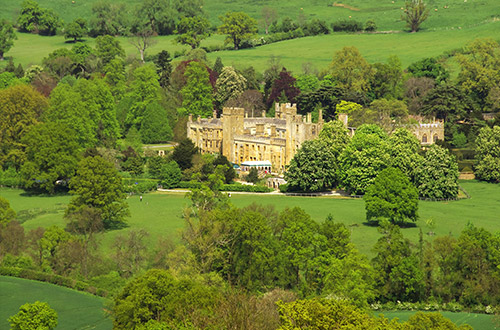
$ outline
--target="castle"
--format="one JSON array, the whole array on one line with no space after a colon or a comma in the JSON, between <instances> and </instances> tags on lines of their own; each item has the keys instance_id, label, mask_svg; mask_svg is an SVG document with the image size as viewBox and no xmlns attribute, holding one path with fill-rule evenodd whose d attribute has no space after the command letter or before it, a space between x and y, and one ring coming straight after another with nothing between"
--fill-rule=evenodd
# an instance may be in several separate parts
<instances>
[{"instance_id":1,"label":"castle","mask_svg":"<svg viewBox=\"0 0 500 330\"><path fill-rule=\"evenodd\" d=\"M220 153L234 164L250 164L250 166L261 164L263 169L278 173L282 173L304 141L316 138L321 130L324 123L320 109L317 123L313 123L309 112L306 116L298 115L296 104L275 104L275 118L266 118L264 112L262 117L247 117L243 108L223 108L222 116L217 119L215 111L213 117L204 119L198 117L195 122L190 114L187 126L187 135L203 153ZM444 139L444 122L433 120L428 123L424 123L422 117L414 124L405 125L419 140L422 145L431 145L439 139ZM338 118L347 126L347 115L341 113ZM355 128L348 127L351 137L355 132Z\"/></svg>"},{"instance_id":2,"label":"castle","mask_svg":"<svg viewBox=\"0 0 500 330\"><path fill-rule=\"evenodd\" d=\"M271 172L282 173L303 142L317 137L323 125L322 111L320 110L317 124L312 122L310 112L307 116L297 115L296 105L288 104L275 104L275 118L257 117L249 118L245 116L244 108L223 108L221 119L216 117L204 119L198 117L195 122L190 115L187 125L187 135L203 153L222 153L231 162L235 164L241 164L247 161L267 161L271 163Z\"/></svg>"}]
</instances>

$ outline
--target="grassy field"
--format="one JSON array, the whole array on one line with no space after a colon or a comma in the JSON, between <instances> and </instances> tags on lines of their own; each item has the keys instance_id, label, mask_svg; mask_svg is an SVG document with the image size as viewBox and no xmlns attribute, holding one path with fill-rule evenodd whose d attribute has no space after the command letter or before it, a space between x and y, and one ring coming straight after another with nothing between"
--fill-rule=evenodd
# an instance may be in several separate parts
<instances>
[{"instance_id":1,"label":"grassy field","mask_svg":"<svg viewBox=\"0 0 500 330\"><path fill-rule=\"evenodd\" d=\"M338 33L321 36L308 37L284 41L255 48L236 51L220 51L207 54L208 60L213 63L217 57L221 57L224 65L231 65L240 68L254 66L257 72L263 72L268 66L270 57L277 57L286 68L297 74L301 74L303 64L308 63L320 71L327 68L335 53L345 46L356 46L369 63L385 62L390 55L397 55L400 59L404 69L410 64L423 58L437 56L449 51L460 49L475 38L496 37L500 27L500 21L491 22L467 29L440 30L415 33L367 34L348 34ZM53 51L60 48L70 48L74 45L66 42L62 36L45 37L36 35L18 33L18 39L11 50L7 53L7 57L12 57L15 63L21 63L25 68L33 64L41 64L43 58ZM172 54L178 51L186 50L187 47L173 43L173 36L163 36L157 38L157 43L147 50L147 54L153 55L163 50L167 50ZM138 52L126 37L119 37L122 46L125 50L128 57L138 57ZM214 35L202 42L202 46L217 44L222 44L224 37L220 35ZM87 38L86 43L92 48L95 44L95 39ZM459 68L451 62L448 66L452 73Z\"/></svg>"},{"instance_id":2,"label":"grassy field","mask_svg":"<svg viewBox=\"0 0 500 330\"><path fill-rule=\"evenodd\" d=\"M318 70L326 69L335 52L345 46L356 46L370 63L383 62L391 55L399 56L404 67L422 58L440 55L448 51L461 48L468 42L479 37L490 37L497 38L500 27L500 11L495 0L476 0L452 3L447 0L438 0L428 1L431 14L429 18L424 24L421 32L413 33L401 32L404 28L404 23L400 20L401 8L404 4L403 0L388 1L375 1L351 0L332 6L333 2L316 0L308 2L301 0L293 0L285 2L255 1L232 1L213 0L205 2L204 9L214 25L220 24L218 16L228 11L243 11L258 19L261 15L261 8L266 5L276 8L282 17L286 15L296 19L302 11L307 19L320 18L330 23L342 19L354 19L362 22L374 18L380 31L391 31L396 33L380 34L347 34L337 33L325 36L309 37L280 42L256 48L237 51L222 51L209 54L208 58L212 63L219 55L225 65L232 65L239 68L251 65L260 73L265 69L271 56L279 57L283 65L296 74L300 74L303 63L309 63ZM71 47L62 36L47 37L18 33L18 39L12 49L6 55L26 67L32 64L40 64L43 58L56 49L63 47ZM41 6L54 9L64 20L68 21L76 17L91 18L91 7L96 0L51 0L38 0ZM172 43L173 36L157 37L157 43L146 52L151 55L167 49L171 54L188 48ZM15 18L20 7L21 0L13 0L4 4L0 17ZM128 56L138 57L138 52L125 37L119 37L120 41ZM201 43L204 46L223 43L224 36L214 35ZM130 13L139 0L124 0ZM86 42L92 47L96 41L89 37ZM450 67L453 71L456 67L451 60Z\"/></svg>"},{"instance_id":3,"label":"grassy field","mask_svg":"<svg viewBox=\"0 0 500 330\"><path fill-rule=\"evenodd\" d=\"M454 312L440 312L444 317L448 318L458 325L467 324L471 325L475 330L491 330L500 328L498 324L494 322L494 315L478 314L463 312L456 313ZM409 311L396 311L394 312L383 312L382 314L386 317L390 319L397 318L401 321L407 321L410 316L417 312ZM375 313L377 316L378 314L376 311Z\"/></svg>"},{"instance_id":4,"label":"grassy field","mask_svg":"<svg viewBox=\"0 0 500 330\"><path fill-rule=\"evenodd\" d=\"M55 329L69 330L84 329L105 330L113 328L111 319L106 317L104 310L104 299L94 296L51 284L34 281L3 276L0 276L0 329L9 329L9 324L6 319L18 312L21 305L38 301L46 302L58 313L58 327Z\"/></svg>"},{"instance_id":5,"label":"grassy field","mask_svg":"<svg viewBox=\"0 0 500 330\"><path fill-rule=\"evenodd\" d=\"M220 25L219 16L231 11L242 11L260 21L263 7L268 6L277 10L278 18L289 17L296 20L300 17L307 19L319 18L329 23L345 19L357 20L363 23L370 19L375 20L379 30L403 30L404 24L400 19L405 0L399 0L347 0L343 1L315 0L308 1L304 0L275 1L265 0L250 1L240 0L230 1L224 0L204 0L203 9L213 25ZM430 30L454 27L471 27L500 16L497 0L474 0L466 1L430 0L427 3L431 13L423 28ZM53 9L63 20L67 22L79 17L88 19L92 17L92 5L100 0L37 0L41 7ZM3 2L0 18L6 18L12 21L17 18L22 0L11 0ZM127 16L133 16L136 5L140 4L141 0L118 0L113 2L126 4Z\"/></svg>"},{"instance_id":6,"label":"grassy field","mask_svg":"<svg viewBox=\"0 0 500 330\"><path fill-rule=\"evenodd\" d=\"M500 215L500 185L489 184L472 181L463 181L462 186L472 195L471 199L447 202L420 202L419 210L420 218L415 227L403 229L404 235L416 244L420 228L425 234L434 231L434 236L425 235L426 239L451 234L456 238L467 223L471 222L492 232L497 232L500 228L498 223ZM335 221L343 223L350 228L353 242L362 253L372 256L371 249L380 236L376 227L368 226L365 222L364 202L360 199L345 199L322 197L292 197L279 195L233 194L231 200L235 206L242 207L254 202L267 205L275 205L277 211L296 206L303 208L315 221L322 221L331 213ZM188 202L182 193L164 193L156 192L144 195L143 203L139 201L139 196L133 196L128 199L131 212L128 228L107 232L101 235L103 247L106 252L110 249L116 237L135 229L144 229L150 233L148 244L153 247L160 238L169 237L175 241L179 241L179 231L183 228L182 209ZM69 196L42 197L38 196L26 196L18 189L0 188L0 195L9 200L13 209L20 214L34 214L35 216L27 217L23 225L26 230L53 225L65 226L64 206L70 200ZM434 219L435 228L429 228L426 224L427 219Z\"/></svg>"}]
</instances>

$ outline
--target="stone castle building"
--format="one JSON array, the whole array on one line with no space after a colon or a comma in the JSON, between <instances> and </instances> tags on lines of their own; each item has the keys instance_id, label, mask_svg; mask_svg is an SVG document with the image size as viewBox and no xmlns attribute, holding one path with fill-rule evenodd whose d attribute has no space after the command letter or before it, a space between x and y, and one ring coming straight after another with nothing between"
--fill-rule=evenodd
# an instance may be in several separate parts
<instances>
[{"instance_id":1,"label":"stone castle building","mask_svg":"<svg viewBox=\"0 0 500 330\"><path fill-rule=\"evenodd\" d=\"M321 109L317 123L312 122L310 113L305 116L298 115L296 105L288 104L276 104L275 118L259 117L246 118L244 108L224 108L221 118L214 117L203 119L199 117L194 121L190 114L187 126L187 135L203 153L221 153L231 162L235 164L241 164L245 162L271 162L271 172L282 173L304 141L310 140L317 137L324 124ZM444 139L444 122L433 120L425 122L423 118L414 118L416 123L404 125L418 138L422 145L431 145L439 139ZM340 113L339 118L347 127L347 115ZM355 135L355 128L348 127L350 136Z\"/></svg>"},{"instance_id":2,"label":"stone castle building","mask_svg":"<svg viewBox=\"0 0 500 330\"><path fill-rule=\"evenodd\" d=\"M240 164L246 161L271 161L273 172L282 173L303 142L317 137L323 125L323 120L321 110L316 124L312 122L310 113L306 116L298 115L296 105L288 104L276 104L275 118L257 117L249 118L244 115L244 108L224 108L221 118L211 118L203 119L199 117L194 121L190 115L187 125L187 135L203 153L222 153L231 163Z\"/></svg>"}]
</instances>

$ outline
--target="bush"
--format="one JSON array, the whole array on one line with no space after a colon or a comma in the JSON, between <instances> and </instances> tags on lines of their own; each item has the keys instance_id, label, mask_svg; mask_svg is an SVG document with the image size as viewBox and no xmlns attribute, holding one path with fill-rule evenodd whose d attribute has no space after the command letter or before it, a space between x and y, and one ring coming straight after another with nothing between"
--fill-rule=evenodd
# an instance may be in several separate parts
<instances>
[{"instance_id":1,"label":"bush","mask_svg":"<svg viewBox=\"0 0 500 330\"><path fill-rule=\"evenodd\" d=\"M373 32L377 30L377 28L376 24L374 20L369 20L367 21L366 21L364 30L368 32Z\"/></svg>"},{"instance_id":2,"label":"bush","mask_svg":"<svg viewBox=\"0 0 500 330\"><path fill-rule=\"evenodd\" d=\"M0 186L13 187L21 187L22 185L22 180L20 174L16 172L15 168L10 168L4 171L3 172L0 168Z\"/></svg>"},{"instance_id":3,"label":"bush","mask_svg":"<svg viewBox=\"0 0 500 330\"><path fill-rule=\"evenodd\" d=\"M333 32L358 32L363 30L363 24L360 22L353 20L341 20L343 21L338 21L331 24Z\"/></svg>"},{"instance_id":4,"label":"bush","mask_svg":"<svg viewBox=\"0 0 500 330\"><path fill-rule=\"evenodd\" d=\"M127 193L145 193L147 192L156 190L156 189L158 185L156 180L142 179L130 179L128 180L123 180L124 191Z\"/></svg>"},{"instance_id":5,"label":"bush","mask_svg":"<svg viewBox=\"0 0 500 330\"><path fill-rule=\"evenodd\" d=\"M288 184L281 184L279 187L280 192L283 193L289 192L288 191Z\"/></svg>"}]
</instances>

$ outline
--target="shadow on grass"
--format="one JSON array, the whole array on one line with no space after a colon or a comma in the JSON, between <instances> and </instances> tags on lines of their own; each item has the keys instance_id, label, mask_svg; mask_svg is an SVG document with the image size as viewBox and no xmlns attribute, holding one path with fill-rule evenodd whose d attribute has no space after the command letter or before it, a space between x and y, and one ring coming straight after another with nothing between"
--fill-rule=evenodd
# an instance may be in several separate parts
<instances>
[{"instance_id":1,"label":"shadow on grass","mask_svg":"<svg viewBox=\"0 0 500 330\"><path fill-rule=\"evenodd\" d=\"M407 222L395 222L397 223L393 223L403 229L406 228L416 228L417 226L417 224L412 222L413 223ZM379 222L375 221L366 221L362 223L364 226L371 227L379 227Z\"/></svg>"}]
</instances>

